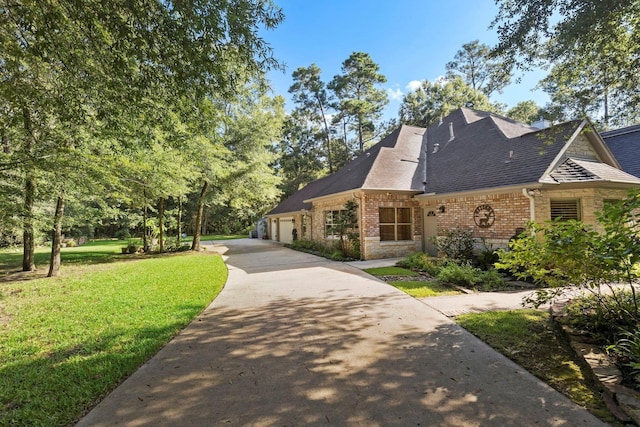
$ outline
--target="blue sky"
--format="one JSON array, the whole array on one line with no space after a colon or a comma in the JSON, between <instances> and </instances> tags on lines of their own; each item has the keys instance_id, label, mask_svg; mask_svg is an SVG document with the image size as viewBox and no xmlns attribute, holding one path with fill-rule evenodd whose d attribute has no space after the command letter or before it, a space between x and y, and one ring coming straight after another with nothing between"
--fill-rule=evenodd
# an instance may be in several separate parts
<instances>
[{"instance_id":1,"label":"blue sky","mask_svg":"<svg viewBox=\"0 0 640 427\"><path fill-rule=\"evenodd\" d=\"M433 80L445 74L445 64L451 60L463 44L476 39L491 46L497 41L496 31L488 28L498 10L494 0L274 0L283 10L286 20L273 30L260 33L274 50L275 57L286 65L286 73L275 71L269 73L274 93L288 97L288 89L292 83L291 74L296 68L314 63L321 68L323 81L328 82L340 71L342 62L354 51L368 52L388 80L384 87L388 92L390 101L385 113L385 119L397 117L402 95L407 93L410 81ZM513 83L500 94L492 95L492 100L504 103L511 107L522 101L532 99L542 106L548 102L548 96L541 91L531 92L544 73L538 71L521 75L520 83ZM287 101L287 111L293 105Z\"/></svg>"}]
</instances>

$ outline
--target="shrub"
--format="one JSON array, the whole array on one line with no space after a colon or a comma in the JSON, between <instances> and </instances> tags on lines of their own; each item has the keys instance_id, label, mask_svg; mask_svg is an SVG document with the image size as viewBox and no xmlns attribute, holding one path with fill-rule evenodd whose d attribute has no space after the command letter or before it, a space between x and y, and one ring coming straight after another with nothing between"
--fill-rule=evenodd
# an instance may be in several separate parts
<instances>
[{"instance_id":1,"label":"shrub","mask_svg":"<svg viewBox=\"0 0 640 427\"><path fill-rule=\"evenodd\" d=\"M616 344L608 347L609 352L614 354L621 363L623 368L627 368L630 372L630 376L635 376L640 375L640 331L636 328L632 331L626 331L622 333L622 338L619 339Z\"/></svg>"},{"instance_id":2,"label":"shrub","mask_svg":"<svg viewBox=\"0 0 640 427\"><path fill-rule=\"evenodd\" d=\"M463 286L472 287L480 281L478 273L479 270L468 264L464 264L460 265L454 262L449 262L441 268L437 276L437 279L442 282L460 285Z\"/></svg>"},{"instance_id":3,"label":"shrub","mask_svg":"<svg viewBox=\"0 0 640 427\"><path fill-rule=\"evenodd\" d=\"M434 277L436 277L440 271L441 268L437 259L429 256L422 252L417 252L410 255L405 259L397 263L398 266L409 269L421 271L426 273Z\"/></svg>"},{"instance_id":4,"label":"shrub","mask_svg":"<svg viewBox=\"0 0 640 427\"><path fill-rule=\"evenodd\" d=\"M473 259L474 240L472 231L469 230L453 229L446 232L444 236L437 238L435 242L438 249L441 252L448 258L463 261L469 261Z\"/></svg>"}]
</instances>

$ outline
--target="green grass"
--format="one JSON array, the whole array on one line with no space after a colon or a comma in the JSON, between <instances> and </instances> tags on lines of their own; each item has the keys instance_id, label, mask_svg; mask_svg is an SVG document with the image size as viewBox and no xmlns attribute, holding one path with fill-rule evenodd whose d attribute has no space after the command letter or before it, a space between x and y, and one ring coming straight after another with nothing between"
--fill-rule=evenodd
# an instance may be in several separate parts
<instances>
[{"instance_id":1,"label":"green grass","mask_svg":"<svg viewBox=\"0 0 640 427\"><path fill-rule=\"evenodd\" d=\"M112 240L100 240L92 241L82 246L62 248L61 253L62 264L87 264L109 262L119 258L116 256L121 253L121 248L127 245L126 241L110 239ZM5 273L11 271L21 270L22 265L22 249L4 249L0 251L0 273ZM35 263L37 268L41 268L49 265L51 248L46 246L42 246L35 249Z\"/></svg>"},{"instance_id":2,"label":"green grass","mask_svg":"<svg viewBox=\"0 0 640 427\"><path fill-rule=\"evenodd\" d=\"M91 407L153 355L212 301L227 280L227 269L218 255L184 253L150 258L130 262L78 267L72 274L54 278L0 284L0 425L21 425L38 426L67 425L74 422L85 410ZM104 252L110 253L111 244L104 244Z\"/></svg>"},{"instance_id":3,"label":"green grass","mask_svg":"<svg viewBox=\"0 0 640 427\"><path fill-rule=\"evenodd\" d=\"M586 379L575 354L562 334L552 325L547 312L535 310L514 310L461 315L455 319L459 324L495 349L514 361L581 406L608 423L615 423L615 418L606 407L597 388Z\"/></svg>"},{"instance_id":4,"label":"green grass","mask_svg":"<svg viewBox=\"0 0 640 427\"><path fill-rule=\"evenodd\" d=\"M418 273L411 270L399 267L379 267L375 268L364 269L365 272L374 276L403 276L416 277L420 275Z\"/></svg>"},{"instance_id":5,"label":"green grass","mask_svg":"<svg viewBox=\"0 0 640 427\"><path fill-rule=\"evenodd\" d=\"M461 294L461 292L448 286L439 283L434 281L427 282L423 281L392 281L388 283L409 295L418 298L449 295L456 295Z\"/></svg>"}]
</instances>

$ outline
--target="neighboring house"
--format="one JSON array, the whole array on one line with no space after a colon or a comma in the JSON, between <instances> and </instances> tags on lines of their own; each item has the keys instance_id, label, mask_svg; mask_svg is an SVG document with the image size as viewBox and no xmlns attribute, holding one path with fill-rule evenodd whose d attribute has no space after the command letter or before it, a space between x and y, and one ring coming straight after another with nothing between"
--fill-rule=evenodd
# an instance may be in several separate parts
<instances>
[{"instance_id":1,"label":"neighboring house","mask_svg":"<svg viewBox=\"0 0 640 427\"><path fill-rule=\"evenodd\" d=\"M640 125L636 125L601 133L602 137L614 155L619 161L621 166L624 171L635 176L640 177Z\"/></svg>"},{"instance_id":2,"label":"neighboring house","mask_svg":"<svg viewBox=\"0 0 640 427\"><path fill-rule=\"evenodd\" d=\"M503 246L529 221L545 221L556 217L580 219L587 223L595 223L595 215L606 201L624 197L629 188L640 187L640 179L622 171L619 163L589 121L572 121L540 130L494 114L463 108L457 110L428 128L402 126L337 172L307 185L268 213L268 234L271 239L286 243L292 242L294 228L298 238L328 242L336 238L330 232L333 219L350 199L358 204L358 229L363 259L403 256L421 250L436 254L434 240L452 230L470 230L478 241L492 248Z\"/></svg>"}]
</instances>

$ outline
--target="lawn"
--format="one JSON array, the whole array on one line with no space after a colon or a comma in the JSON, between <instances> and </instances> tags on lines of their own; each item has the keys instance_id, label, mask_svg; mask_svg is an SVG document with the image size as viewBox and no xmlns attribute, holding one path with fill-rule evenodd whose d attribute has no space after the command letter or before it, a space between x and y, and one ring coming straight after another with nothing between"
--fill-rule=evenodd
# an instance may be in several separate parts
<instances>
[{"instance_id":1,"label":"lawn","mask_svg":"<svg viewBox=\"0 0 640 427\"><path fill-rule=\"evenodd\" d=\"M456 295L462 292L434 281L410 280L396 280L390 279L388 283L411 296L418 298L447 295ZM404 277L409 278L421 276L417 272L407 269L399 267L378 267L366 269L364 271L374 276L382 278L387 278L391 277L395 278Z\"/></svg>"},{"instance_id":2,"label":"lawn","mask_svg":"<svg viewBox=\"0 0 640 427\"><path fill-rule=\"evenodd\" d=\"M575 402L606 422L615 424L616 420L607 408L600 395L600 391L584 375L578 358L564 337L554 326L550 320L549 313L537 310L528 309L524 310L502 311L460 315L455 319L460 325L497 350Z\"/></svg>"},{"instance_id":3,"label":"lawn","mask_svg":"<svg viewBox=\"0 0 640 427\"><path fill-rule=\"evenodd\" d=\"M451 295L458 295L462 293L461 291L451 288L450 286L444 285L434 281L390 281L388 283L411 296L418 298Z\"/></svg>"},{"instance_id":4,"label":"lawn","mask_svg":"<svg viewBox=\"0 0 640 427\"><path fill-rule=\"evenodd\" d=\"M188 253L158 256L97 266L91 263L99 259L103 261L124 257L117 254L123 242L92 244L78 248L64 248L63 260L76 258L90 264L77 267L60 277L0 283L0 425L25 425L36 426L69 425L153 355L207 306L220 291L227 279L227 271L221 257L212 254Z\"/></svg>"}]
</instances>

